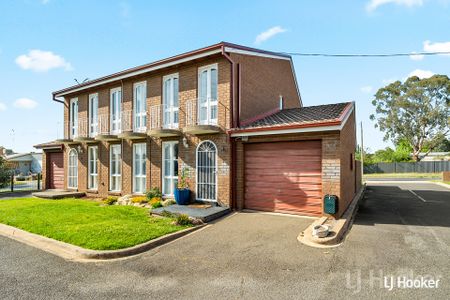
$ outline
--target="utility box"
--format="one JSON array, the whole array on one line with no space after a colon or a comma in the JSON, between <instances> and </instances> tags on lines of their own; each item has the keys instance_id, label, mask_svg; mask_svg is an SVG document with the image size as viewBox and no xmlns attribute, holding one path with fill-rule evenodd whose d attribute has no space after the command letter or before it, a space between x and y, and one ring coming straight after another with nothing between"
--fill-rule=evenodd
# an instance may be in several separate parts
<instances>
[{"instance_id":1,"label":"utility box","mask_svg":"<svg viewBox=\"0 0 450 300\"><path fill-rule=\"evenodd\" d=\"M337 207L338 203L338 197L335 195L330 195L328 194L324 196L324 213L331 214L336 214L338 209Z\"/></svg>"}]
</instances>

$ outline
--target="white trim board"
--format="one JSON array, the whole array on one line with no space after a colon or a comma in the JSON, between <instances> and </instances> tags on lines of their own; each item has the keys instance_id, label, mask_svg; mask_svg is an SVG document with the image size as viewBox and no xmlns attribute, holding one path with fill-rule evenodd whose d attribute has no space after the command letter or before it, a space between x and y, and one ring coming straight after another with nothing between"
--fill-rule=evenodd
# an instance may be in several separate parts
<instances>
[{"instance_id":1,"label":"white trim board","mask_svg":"<svg viewBox=\"0 0 450 300\"><path fill-rule=\"evenodd\" d=\"M225 52L235 53L239 54L257 56L269 58L280 59L286 60L290 60L292 59L288 56L272 54L264 53L256 51L246 50L238 49L231 47L225 47Z\"/></svg>"}]
</instances>

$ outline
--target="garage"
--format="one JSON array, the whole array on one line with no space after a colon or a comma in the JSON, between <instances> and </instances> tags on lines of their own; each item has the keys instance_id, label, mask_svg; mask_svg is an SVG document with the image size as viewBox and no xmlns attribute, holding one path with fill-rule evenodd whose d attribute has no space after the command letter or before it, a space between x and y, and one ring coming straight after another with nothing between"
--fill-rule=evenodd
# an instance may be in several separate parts
<instances>
[{"instance_id":1,"label":"garage","mask_svg":"<svg viewBox=\"0 0 450 300\"><path fill-rule=\"evenodd\" d=\"M321 150L322 144L320 139L312 141L273 142L259 143L249 143L244 146L244 207L248 209L283 213L318 216L322 214L322 181Z\"/></svg>"},{"instance_id":2,"label":"garage","mask_svg":"<svg viewBox=\"0 0 450 300\"><path fill-rule=\"evenodd\" d=\"M46 152L47 160L47 167L48 171L47 176L47 189L64 189L64 159L63 152Z\"/></svg>"}]
</instances>

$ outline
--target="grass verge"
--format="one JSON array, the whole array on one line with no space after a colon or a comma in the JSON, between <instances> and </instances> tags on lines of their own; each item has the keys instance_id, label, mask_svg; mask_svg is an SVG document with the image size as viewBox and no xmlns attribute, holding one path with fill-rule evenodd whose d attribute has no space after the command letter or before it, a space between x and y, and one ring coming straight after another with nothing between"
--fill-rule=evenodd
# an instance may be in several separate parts
<instances>
[{"instance_id":1,"label":"grass verge","mask_svg":"<svg viewBox=\"0 0 450 300\"><path fill-rule=\"evenodd\" d=\"M89 249L98 250L112 250L130 247L188 227L172 225L173 219L148 216L148 209L130 206L102 206L97 202L89 200L74 199L50 200L31 198L19 198L0 201L0 222L30 232Z\"/></svg>"}]
</instances>

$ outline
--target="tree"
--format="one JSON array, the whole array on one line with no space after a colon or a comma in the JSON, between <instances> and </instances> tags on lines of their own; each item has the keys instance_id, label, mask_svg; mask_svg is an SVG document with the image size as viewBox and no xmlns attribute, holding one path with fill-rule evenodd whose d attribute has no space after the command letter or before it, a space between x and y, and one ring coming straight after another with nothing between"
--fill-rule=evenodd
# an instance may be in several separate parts
<instances>
[{"instance_id":1,"label":"tree","mask_svg":"<svg viewBox=\"0 0 450 300\"><path fill-rule=\"evenodd\" d=\"M443 141L437 144L433 150L435 152L450 152L450 139L444 139ZM428 145L427 144L424 148L428 149Z\"/></svg>"},{"instance_id":2,"label":"tree","mask_svg":"<svg viewBox=\"0 0 450 300\"><path fill-rule=\"evenodd\" d=\"M449 112L450 102L450 79L444 75L435 75L430 78L424 79L420 79L416 76L409 77L404 83L397 81L379 89L375 95L375 99L372 102L376 109L376 115L371 115L371 119L376 121L376 125L381 131L385 133L384 140L390 139L394 144L398 144L402 140L408 142L412 148L412 157L415 162L420 160L419 153L424 149L424 145L428 146L424 156L430 152L439 144L448 137L450 130L449 124L450 118Z\"/></svg>"},{"instance_id":3,"label":"tree","mask_svg":"<svg viewBox=\"0 0 450 300\"><path fill-rule=\"evenodd\" d=\"M9 167L7 166L6 161L1 155L0 157L0 188L7 186L8 183L10 179L11 172Z\"/></svg>"},{"instance_id":4,"label":"tree","mask_svg":"<svg viewBox=\"0 0 450 300\"><path fill-rule=\"evenodd\" d=\"M370 153L370 149L366 148L364 152L364 164L368 165L381 162L403 162L412 161L410 156L412 148L408 142L402 140L396 145L395 150L390 147L386 147L385 149L381 149L374 152L375 153ZM355 156L357 160L361 160L361 147L358 145L356 149Z\"/></svg>"}]
</instances>

